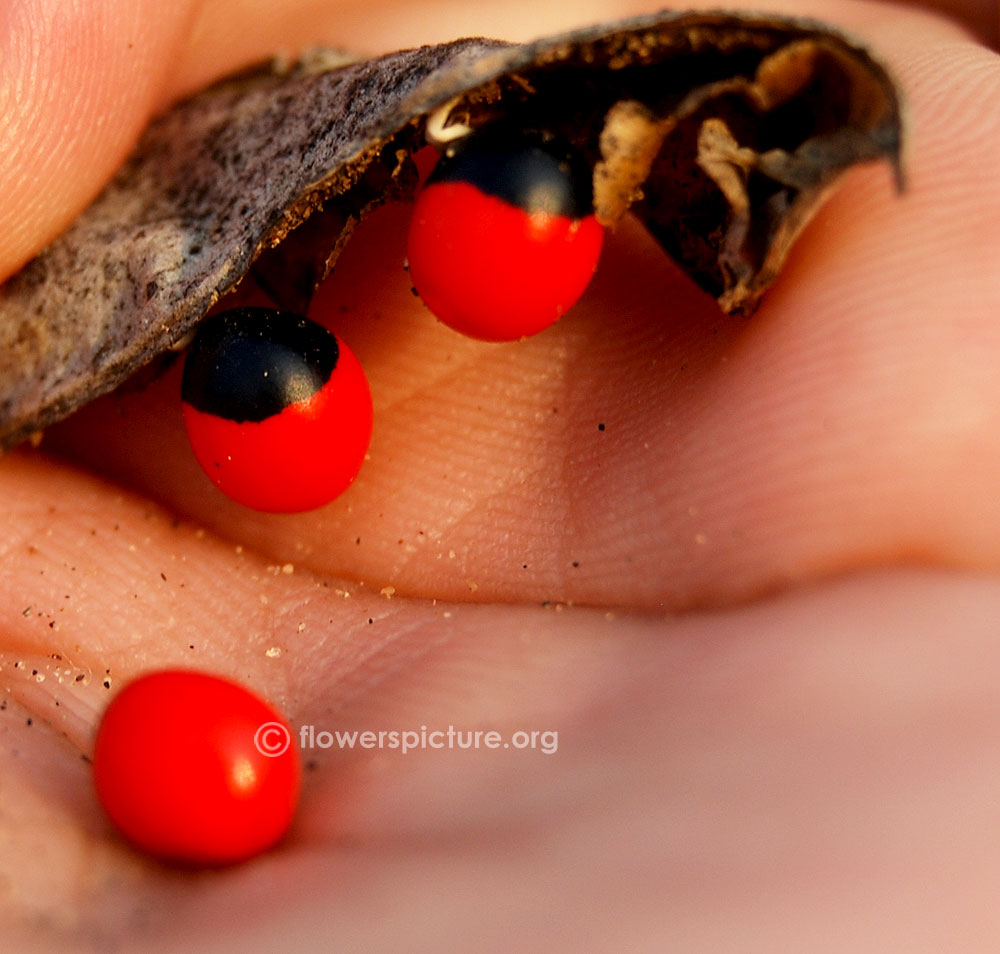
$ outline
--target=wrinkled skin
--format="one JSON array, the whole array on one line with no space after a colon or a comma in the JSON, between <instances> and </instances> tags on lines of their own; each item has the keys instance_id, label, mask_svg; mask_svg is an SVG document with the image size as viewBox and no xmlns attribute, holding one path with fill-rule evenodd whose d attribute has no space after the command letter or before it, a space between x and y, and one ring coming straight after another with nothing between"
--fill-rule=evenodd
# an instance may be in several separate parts
<instances>
[{"instance_id":1,"label":"wrinkled skin","mask_svg":"<svg viewBox=\"0 0 1000 954\"><path fill-rule=\"evenodd\" d=\"M377 412L371 458L354 488L325 510L294 517L259 516L220 499L184 447L175 368L146 389L103 399L0 463L0 654L0 948L5 950L286 951L878 951L994 951L1000 858L1000 688L1000 507L1000 322L1000 183L991 172L1000 144L1000 85L994 4L940 3L939 10L831 0L781 5L855 30L897 71L910 105L909 193L896 197L887 167L857 169L808 229L759 313L748 322L722 317L630 222L612 235L595 283L573 314L529 343L495 346L465 340L433 322L410 293L400 266L407 210L388 207L360 229L316 307L367 365ZM641 3L392 5L240 0L47 4L3 3L0 275L7 275L68 223L119 163L150 114L180 94L267 52L324 42L375 51L476 32L518 39L640 11ZM239 678L316 729L445 727L559 731L559 751L311 751L301 814L287 844L236 870L194 874L163 869L133 853L110 832L92 794L86 761L98 715L116 688L142 669L187 664Z\"/></svg>"}]
</instances>

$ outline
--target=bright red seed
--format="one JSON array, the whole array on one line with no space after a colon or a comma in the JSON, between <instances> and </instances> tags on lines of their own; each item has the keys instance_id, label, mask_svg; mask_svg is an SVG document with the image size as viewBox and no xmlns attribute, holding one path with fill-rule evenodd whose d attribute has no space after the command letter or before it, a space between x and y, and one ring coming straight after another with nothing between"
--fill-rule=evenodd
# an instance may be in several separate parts
<instances>
[{"instance_id":1,"label":"bright red seed","mask_svg":"<svg viewBox=\"0 0 1000 954\"><path fill-rule=\"evenodd\" d=\"M135 846L164 861L195 866L216 866L245 860L275 845L285 834L296 812L301 778L299 752L286 721L274 708L236 683L212 675L184 670L166 670L141 677L124 688L108 706L98 731L92 764L98 795L110 819Z\"/></svg>"},{"instance_id":2,"label":"bright red seed","mask_svg":"<svg viewBox=\"0 0 1000 954\"><path fill-rule=\"evenodd\" d=\"M224 493L246 506L267 512L297 512L316 508L333 500L351 484L361 468L370 441L373 419L370 391L361 364L343 342L314 322L300 316L259 308L243 308L211 317L203 323L186 360L182 391L184 420L192 449L203 470Z\"/></svg>"},{"instance_id":3,"label":"bright red seed","mask_svg":"<svg viewBox=\"0 0 1000 954\"><path fill-rule=\"evenodd\" d=\"M578 158L567 158L539 144L511 143L491 138L461 146L454 156L444 155L417 198L408 237L408 258L411 282L427 306L443 323L471 337L494 341L509 341L537 333L555 322L579 299L596 270L603 240L603 229L593 214L588 173Z\"/></svg>"}]
</instances>

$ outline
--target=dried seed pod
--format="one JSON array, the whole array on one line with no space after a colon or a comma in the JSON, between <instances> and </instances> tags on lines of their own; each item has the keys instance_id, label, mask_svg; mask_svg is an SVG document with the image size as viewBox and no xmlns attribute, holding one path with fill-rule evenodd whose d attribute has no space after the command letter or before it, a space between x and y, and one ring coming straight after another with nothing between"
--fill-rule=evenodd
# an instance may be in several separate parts
<instances>
[{"instance_id":1,"label":"dried seed pod","mask_svg":"<svg viewBox=\"0 0 1000 954\"><path fill-rule=\"evenodd\" d=\"M130 161L68 231L0 289L0 444L9 447L116 385L186 335L215 302L250 272L285 307L301 311L360 219L386 199L411 195L417 185L412 156L429 135L441 139L499 121L559 136L579 148L594 170L595 206L605 225L631 210L644 221L666 252L729 313L749 313L777 272L794 238L838 174L857 162L886 157L899 170L901 127L899 99L890 76L863 48L820 24L806 20L710 13L667 13L596 27L525 45L468 39L352 63L337 54L316 55L289 68L262 68L219 83L179 105L148 128Z\"/></svg>"}]
</instances>

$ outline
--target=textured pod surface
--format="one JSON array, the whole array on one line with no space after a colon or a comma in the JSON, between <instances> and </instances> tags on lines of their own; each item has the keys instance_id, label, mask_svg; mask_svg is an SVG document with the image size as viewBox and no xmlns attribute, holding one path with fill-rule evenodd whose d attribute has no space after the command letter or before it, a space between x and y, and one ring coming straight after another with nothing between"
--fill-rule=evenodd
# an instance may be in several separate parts
<instances>
[{"instance_id":1,"label":"textured pod surface","mask_svg":"<svg viewBox=\"0 0 1000 954\"><path fill-rule=\"evenodd\" d=\"M290 68L268 67L220 83L179 105L148 128L130 161L69 230L0 289L0 443L8 448L113 387L185 336L214 303L251 271L283 306L301 310L358 222L373 207L416 190L413 153L424 144L428 120L478 127L500 121L556 133L579 148L593 168L597 215L610 225L629 210L643 220L667 253L729 313L750 313L780 267L793 240L837 176L858 162L886 157L899 169L901 107L891 77L862 47L814 21L716 13L668 13L605 25L519 46L474 39L405 51L359 63L337 54L316 55Z\"/></svg>"}]
</instances>

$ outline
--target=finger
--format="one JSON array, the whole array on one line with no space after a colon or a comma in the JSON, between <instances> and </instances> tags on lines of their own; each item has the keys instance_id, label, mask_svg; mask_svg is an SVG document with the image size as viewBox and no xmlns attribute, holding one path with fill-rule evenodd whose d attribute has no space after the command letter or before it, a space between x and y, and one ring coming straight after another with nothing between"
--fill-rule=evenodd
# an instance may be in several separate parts
<instances>
[{"instance_id":1,"label":"finger","mask_svg":"<svg viewBox=\"0 0 1000 954\"><path fill-rule=\"evenodd\" d=\"M129 0L95 3L32 2L28 0L8 0L0 9L0 115L4 116L0 144L0 178L6 198L0 211L0 281L65 228L123 161L150 113L182 42L193 5L189 0L167 4Z\"/></svg>"},{"instance_id":2,"label":"finger","mask_svg":"<svg viewBox=\"0 0 1000 954\"><path fill-rule=\"evenodd\" d=\"M560 751L549 759L500 761L421 749L390 782L383 773L390 752L338 777L353 838L397 847L395 877L384 883L372 864L365 867L402 918L417 927L430 950L439 923L475 944L487 911L499 910L507 939L522 930L532 938L555 908L564 912L556 937L528 950L580 950L595 936L611 936L615 950L772 950L783 947L822 952L881 948L930 952L954 945L971 951L991 950L992 898L988 888L998 871L992 797L999 775L991 753L997 742L996 644L989 621L997 611L997 585L930 573L873 574L728 613L696 614L633 633L585 703L560 725ZM290 917L271 928L316 938L330 922L290 900ZM424 700L403 694L394 725L428 714ZM408 877L414 844L436 872L430 882ZM341 897L345 911L369 894L365 876L340 882L353 897ZM455 672L455 660L427 658L427 672ZM535 783L528 791L511 782L522 771ZM568 612L563 618L574 630L586 613ZM480 845L491 860L483 866L471 845ZM353 796L376 791L374 804ZM366 725L374 714L361 704Z\"/></svg>"},{"instance_id":3,"label":"finger","mask_svg":"<svg viewBox=\"0 0 1000 954\"><path fill-rule=\"evenodd\" d=\"M233 951L251 936L309 948L319 938L354 939L361 950L399 950L398 939L370 909L391 910L408 935L408 949L439 948L436 937L462 938L496 918L508 940L524 931L528 951L542 912L583 936L686 938L685 948L732 947L749 936L762 952L793 936L809 951L857 949L875 931L890 950L941 950L940 942L921 947L930 930L978 951L977 927L993 908L992 884L997 855L993 828L996 732L996 584L926 572L870 575L738 610L665 619L617 617L591 611L404 604L354 593L346 601L297 572L270 576L255 558L174 522L136 498L115 497L83 474L15 459L4 466L22 480L0 484L14 499L4 539L37 540L36 553L9 565L1 596L51 609L63 625L54 635L43 619L9 618L0 631L39 671L3 669L8 704L0 713L4 839L0 846L0 871L17 892L0 900L0 939L29 935L17 950L63 950L83 937L144 950L156 943ZM248 867L192 879L136 857L111 834L96 805L78 748L64 740L61 708L115 691L60 683L52 646L64 651L82 639L87 664L124 681L147 665L185 663L233 674L282 702L296 725L331 731L489 727L509 739L518 730L557 730L557 751L479 749L307 747L308 774L302 814L289 843ZM26 476L52 508L51 535L38 534L44 515L22 506ZM814 945L807 940L832 902L841 914ZM104 560L76 563L94 548L89 529L99 530ZM236 934L214 930L225 913L239 912ZM268 609L247 612L247 595L268 595ZM279 656L260 651L272 640L286 649ZM67 592L73 609L58 613Z\"/></svg>"},{"instance_id":4,"label":"finger","mask_svg":"<svg viewBox=\"0 0 1000 954\"><path fill-rule=\"evenodd\" d=\"M468 720L469 728L518 728L522 717L558 716L547 700L577 706L600 681L616 656L603 612L558 627L573 634L555 659L549 639L556 611L499 615L495 609L407 603L303 572L272 567L248 552L185 524L134 495L115 494L102 482L34 455L14 454L0 465L0 485L5 501L0 530L8 571L0 582L0 599L16 601L19 609L0 620L0 832L0 880L17 887L0 895L0 940L11 928L34 927L35 941L57 938L52 949L64 949L65 936L113 937L127 925L158 920L164 894L195 901L187 889L205 881L184 878L136 855L114 836L97 805L86 764L99 714L120 687L145 670L181 666L228 675L272 700L295 723L330 725L327 718L349 700L382 700L386 719L418 683L402 677L430 653L459 662L451 688L425 689L428 719ZM345 766L318 750L310 762L301 832L283 849L253 867L276 888L292 889L295 868L329 849L322 828L343 809L338 799L316 784L320 774L333 778ZM226 895L239 897L241 876L214 879L205 914L213 921ZM470 685L482 683L483 694L467 695ZM503 687L520 686L511 697Z\"/></svg>"}]
</instances>

